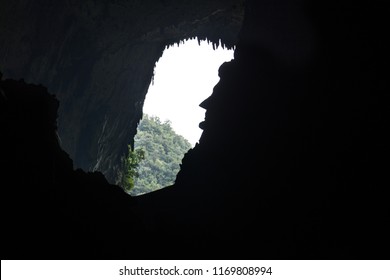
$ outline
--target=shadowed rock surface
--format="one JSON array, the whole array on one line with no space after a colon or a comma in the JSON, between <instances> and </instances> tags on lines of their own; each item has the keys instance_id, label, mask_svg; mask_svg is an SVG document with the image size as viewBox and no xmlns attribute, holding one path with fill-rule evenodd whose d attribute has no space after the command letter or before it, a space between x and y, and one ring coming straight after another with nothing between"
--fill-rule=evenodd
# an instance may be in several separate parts
<instances>
[{"instance_id":1,"label":"shadowed rock surface","mask_svg":"<svg viewBox=\"0 0 390 280\"><path fill-rule=\"evenodd\" d=\"M128 231L134 228L143 231L135 215L129 217L129 213L134 213L134 201L118 186L110 185L101 173L87 173L79 169L74 171L71 159L60 147L56 130L57 111L59 103L44 87L27 84L23 81L6 80L0 82L1 96L0 102L1 114L1 181L3 228L2 258L13 259L26 258L30 259L41 258L106 258L125 257L130 248L121 245L131 233L122 232L120 237L118 229L123 223Z\"/></svg>"},{"instance_id":2,"label":"shadowed rock surface","mask_svg":"<svg viewBox=\"0 0 390 280\"><path fill-rule=\"evenodd\" d=\"M162 1L158 0L108 1L73 1L63 0L55 1L39 0L5 1L1 0L0 5L0 38L7 38L0 42L0 60L1 70L6 78L23 79L29 82L47 86L50 92L55 93L61 104L59 111L59 132L63 147L70 155L77 167L89 171L102 171L110 183L118 183L121 173L121 160L127 151L127 145L135 135L138 122L142 115L143 102L153 75L154 65L161 56L165 47L196 36L200 39L210 41L217 46L222 39L222 44L230 48L236 43L243 17L243 0Z\"/></svg>"},{"instance_id":3,"label":"shadowed rock surface","mask_svg":"<svg viewBox=\"0 0 390 280\"><path fill-rule=\"evenodd\" d=\"M234 61L221 65L219 71L220 79L211 96L200 105L207 109L205 121L201 125L204 131L199 143L185 157L175 185L153 193L133 198L124 194L119 187L109 184L100 173L73 171L72 162L57 143L55 116L58 102L41 87L9 80L1 81L1 116L2 136L1 140L2 202L6 242L1 250L3 258L35 258L37 252L45 258L97 258L156 259L160 258L243 259L388 259L389 245L389 207L387 194L389 185L389 104L385 28L386 13L381 1L366 4L330 1L313 4L302 1L255 1L247 0L245 17L236 48ZM10 69L10 59L3 68ZM93 78L95 72L85 71ZM130 121L134 124L139 120L135 117Z\"/></svg>"}]
</instances>

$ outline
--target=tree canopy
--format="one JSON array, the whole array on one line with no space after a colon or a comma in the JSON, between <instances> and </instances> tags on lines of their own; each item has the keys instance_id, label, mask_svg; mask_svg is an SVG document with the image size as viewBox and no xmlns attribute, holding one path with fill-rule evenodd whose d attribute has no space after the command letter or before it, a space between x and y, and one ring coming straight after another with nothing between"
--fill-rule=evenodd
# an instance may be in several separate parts
<instances>
[{"instance_id":1,"label":"tree canopy","mask_svg":"<svg viewBox=\"0 0 390 280\"><path fill-rule=\"evenodd\" d=\"M128 190L131 195L137 195L149 192L174 184L177 174L180 169L180 164L185 153L191 148L191 144L183 137L179 135L172 129L170 120L162 122L159 117L144 115L139 124L137 132L134 141L134 152L130 148L128 162L134 165L128 164L126 168L131 169L137 169L127 173L129 177L133 178L135 185Z\"/></svg>"}]
</instances>

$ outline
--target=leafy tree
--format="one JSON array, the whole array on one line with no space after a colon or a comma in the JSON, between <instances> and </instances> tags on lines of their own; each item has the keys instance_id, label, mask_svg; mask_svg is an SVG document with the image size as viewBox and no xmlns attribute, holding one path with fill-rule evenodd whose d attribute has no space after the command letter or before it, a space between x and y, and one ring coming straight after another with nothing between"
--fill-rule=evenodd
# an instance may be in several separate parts
<instances>
[{"instance_id":1,"label":"leafy tree","mask_svg":"<svg viewBox=\"0 0 390 280\"><path fill-rule=\"evenodd\" d=\"M139 124L137 133L134 140L135 151L140 150L144 151L142 157L145 159L138 162L136 157L135 160L136 165L135 172L140 176L133 176L134 187L130 189L130 194L135 195L153 191L174 184L176 175L180 169L180 163L186 152L191 148L191 144L183 137L175 133L171 126L171 122L167 121L163 122L157 117L144 114L142 119ZM135 162L131 160L129 162Z\"/></svg>"},{"instance_id":2,"label":"leafy tree","mask_svg":"<svg viewBox=\"0 0 390 280\"><path fill-rule=\"evenodd\" d=\"M132 150L131 146L129 144L128 147L128 157L125 159L124 164L125 171L122 180L122 187L128 192L130 192L134 187L134 185L135 179L139 177L139 175L138 170L137 170L140 163L145 158L145 154L144 150L139 148L137 149Z\"/></svg>"}]
</instances>

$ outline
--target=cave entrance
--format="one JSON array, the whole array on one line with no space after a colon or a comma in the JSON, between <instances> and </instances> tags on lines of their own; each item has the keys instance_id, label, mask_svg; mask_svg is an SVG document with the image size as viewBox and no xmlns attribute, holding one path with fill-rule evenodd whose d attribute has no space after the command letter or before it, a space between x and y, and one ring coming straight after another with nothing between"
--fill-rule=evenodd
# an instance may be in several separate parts
<instances>
[{"instance_id":1,"label":"cave entrance","mask_svg":"<svg viewBox=\"0 0 390 280\"><path fill-rule=\"evenodd\" d=\"M134 152L129 151L134 160L139 162L137 169L138 177L134 176L134 185L129 192L132 195L141 195L173 184L180 169L180 163L186 152L195 146L201 135L202 131L198 124L204 120L205 110L199 107L200 103L211 95L213 88L219 80L218 69L223 62L233 60L233 51L220 46L216 48L205 41L195 39L186 41L178 45L167 46L162 56L155 66L155 74L146 96L143 109L144 115L138 127L134 142Z\"/></svg>"}]
</instances>

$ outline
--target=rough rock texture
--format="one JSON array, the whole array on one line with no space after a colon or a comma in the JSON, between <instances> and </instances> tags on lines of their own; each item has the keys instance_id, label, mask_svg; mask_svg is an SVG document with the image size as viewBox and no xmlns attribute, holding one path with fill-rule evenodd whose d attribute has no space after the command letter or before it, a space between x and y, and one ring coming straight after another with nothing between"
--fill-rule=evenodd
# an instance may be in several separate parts
<instances>
[{"instance_id":1,"label":"rough rock texture","mask_svg":"<svg viewBox=\"0 0 390 280\"><path fill-rule=\"evenodd\" d=\"M3 258L31 258L31 251L39 251L42 259L61 256L72 258L114 258L227 259L388 259L390 230L388 226L390 208L387 195L389 183L389 92L386 69L389 64L386 54L389 48L385 37L387 13L381 1L366 4L328 1L318 2L282 0L265 1L247 0L244 21L233 61L222 65L219 70L220 79L211 97L201 104L207 109L200 143L186 155L175 185L140 197L125 197L118 187L109 185L101 175L74 171L56 143L52 115L54 101L47 97L36 99L37 110L24 114L31 101L26 97L10 106L12 93L25 91L24 87L12 90L12 81L2 82L1 119L6 132L2 138L2 184L2 203L7 244L2 245ZM64 174L53 182L53 161ZM32 140L37 149L25 148ZM53 160L52 153L61 155ZM40 187L31 189L38 182Z\"/></svg>"},{"instance_id":2,"label":"rough rock texture","mask_svg":"<svg viewBox=\"0 0 390 280\"><path fill-rule=\"evenodd\" d=\"M200 39L212 41L215 45L219 45L221 39L224 46L231 48L236 43L243 17L243 0L162 1L158 0L84 1L73 1L21 0L19 1L0 1L0 38L7 38L0 42L0 65L5 77L17 79L23 78L27 81L47 86L50 92L54 92L61 103L59 114L59 132L63 148L70 154L76 166L88 171L101 170L110 182L119 182L121 159L127 151L127 144L132 142L142 111L143 102L152 77L155 63L160 58L165 47L196 36Z\"/></svg>"}]
</instances>

